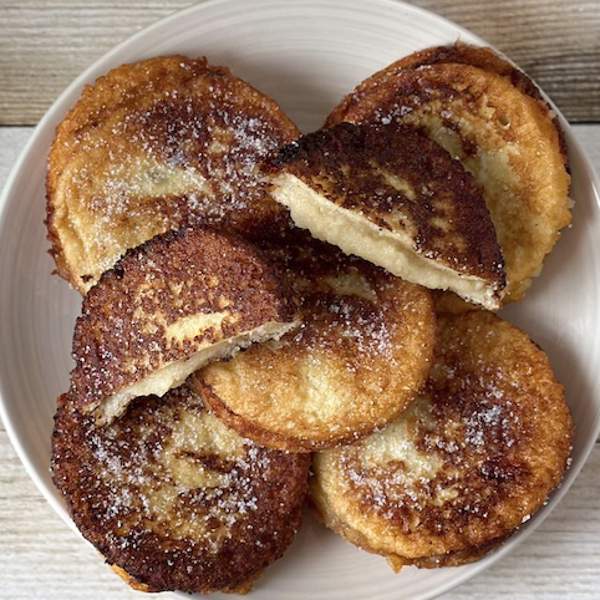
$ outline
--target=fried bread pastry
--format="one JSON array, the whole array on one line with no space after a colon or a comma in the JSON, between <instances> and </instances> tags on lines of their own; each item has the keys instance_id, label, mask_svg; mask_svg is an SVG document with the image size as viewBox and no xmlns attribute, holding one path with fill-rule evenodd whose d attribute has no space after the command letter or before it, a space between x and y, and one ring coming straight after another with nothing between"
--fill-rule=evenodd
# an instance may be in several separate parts
<instances>
[{"instance_id":1,"label":"fried bread pastry","mask_svg":"<svg viewBox=\"0 0 600 600\"><path fill-rule=\"evenodd\" d=\"M569 224L571 219L566 148L557 118L536 87L523 73L488 48L478 48L459 43L452 46L431 48L400 59L362 82L335 107L326 121L329 127L343 121L355 123L389 123L393 121L422 128L470 171L482 188L504 258L507 280L505 302L520 300L541 270L543 261L558 240L560 230ZM465 304L454 298L445 303L448 308L464 308Z\"/></svg>"},{"instance_id":2,"label":"fried bread pastry","mask_svg":"<svg viewBox=\"0 0 600 600\"><path fill-rule=\"evenodd\" d=\"M325 524L359 547L388 557L394 568L410 564L425 567L462 564L479 558L509 536L541 508L561 480L567 466L572 440L572 422L562 386L557 382L545 354L524 333L491 313L475 311L466 314L440 317L436 357L425 391L397 421L355 445L324 451L314 457L311 497Z\"/></svg>"}]
</instances>

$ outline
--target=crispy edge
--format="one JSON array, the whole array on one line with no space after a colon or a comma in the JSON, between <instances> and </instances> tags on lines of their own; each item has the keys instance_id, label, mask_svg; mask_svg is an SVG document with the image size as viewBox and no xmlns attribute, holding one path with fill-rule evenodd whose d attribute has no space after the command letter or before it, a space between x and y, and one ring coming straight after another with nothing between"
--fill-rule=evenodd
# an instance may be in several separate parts
<instances>
[{"instance_id":1,"label":"crispy edge","mask_svg":"<svg viewBox=\"0 0 600 600\"><path fill-rule=\"evenodd\" d=\"M215 393L211 386L203 382L198 375L194 373L192 380L193 387L198 392L214 414L222 421L233 429L240 435L248 438L265 447L295 453L307 453L350 444L367 437L379 429L382 425L374 424L364 430L350 433L346 435L325 437L320 439L303 439L286 436L266 430L231 410ZM390 422L400 415L407 407L402 407L395 416L391 417Z\"/></svg>"},{"instance_id":2,"label":"crispy edge","mask_svg":"<svg viewBox=\"0 0 600 600\"><path fill-rule=\"evenodd\" d=\"M394 62L373 74L362 82L352 91L344 97L328 116L324 126L329 127L340 121L344 120L347 112L353 104L360 102L360 95L377 86L381 80L401 70L416 69L423 66L441 63L457 63L473 66L508 78L517 89L536 100L542 109L554 124L558 134L560 151L566 168L569 173L566 138L558 118L542 95L541 91L529 76L506 58L498 54L489 47L476 46L459 41L451 45L430 47L413 53Z\"/></svg>"},{"instance_id":3,"label":"crispy edge","mask_svg":"<svg viewBox=\"0 0 600 600\"><path fill-rule=\"evenodd\" d=\"M410 406L411 400L397 410L395 414L388 418L382 423L371 423L369 427L343 435L331 435L323 437L317 440L296 438L269 431L259 426L230 409L215 392L212 386L203 381L199 370L191 376L190 381L193 388L202 398L216 416L243 437L246 437L265 447L280 450L297 453L307 453L341 446L353 443L365 438L372 434L397 418ZM420 390L425 384L435 355L435 340L437 336L438 322L432 297L428 290L421 288L427 292L428 313L430 311L430 327L431 335L427 344L427 358L420 374L421 382L416 388L413 399L417 397ZM412 286L417 284L408 284Z\"/></svg>"},{"instance_id":4,"label":"crispy edge","mask_svg":"<svg viewBox=\"0 0 600 600\"><path fill-rule=\"evenodd\" d=\"M368 553L379 555L386 559L390 567L395 573L399 573L405 566L413 566L424 569L434 569L443 567L460 566L478 561L485 556L499 547L510 535L498 538L480 546L469 547L459 551L452 551L446 554L427 557L413 558L404 557L399 555L387 554L370 545L366 537L355 529L350 527L342 521L334 517L332 512L325 514L317 502L313 490L314 476L311 480L311 492L307 501L312 513L321 524L335 533L351 544Z\"/></svg>"},{"instance_id":5,"label":"crispy edge","mask_svg":"<svg viewBox=\"0 0 600 600\"><path fill-rule=\"evenodd\" d=\"M148 584L142 583L129 574L125 569L115 564L109 564L111 570L123 580L129 586L136 591L144 593L159 593L161 590L151 588ZM256 582L261 577L262 573L261 571L250 578L245 582L240 584L236 587L223 589L222 592L227 593L233 593L241 595L245 595L251 592Z\"/></svg>"}]
</instances>

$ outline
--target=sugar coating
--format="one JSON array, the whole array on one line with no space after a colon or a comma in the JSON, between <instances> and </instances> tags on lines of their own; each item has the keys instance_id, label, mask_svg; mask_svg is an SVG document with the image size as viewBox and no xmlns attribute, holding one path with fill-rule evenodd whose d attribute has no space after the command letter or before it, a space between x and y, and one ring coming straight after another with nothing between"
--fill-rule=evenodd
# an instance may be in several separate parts
<instances>
[{"instance_id":1,"label":"sugar coating","mask_svg":"<svg viewBox=\"0 0 600 600\"><path fill-rule=\"evenodd\" d=\"M163 399L152 397L138 399L123 417L112 424L97 428L91 419L74 413L67 399L57 415L53 452L53 478L65 496L74 519L84 535L101 550L108 560L122 567L134 577L157 588L196 591L234 587L247 579L281 554L297 530L305 490L308 466L306 459L263 449L229 429L205 409L199 397L184 386L171 392ZM255 561L244 555L249 552L255 553Z\"/></svg>"},{"instance_id":2,"label":"sugar coating","mask_svg":"<svg viewBox=\"0 0 600 600\"><path fill-rule=\"evenodd\" d=\"M60 273L82 291L86 291L125 251L160 233L186 224L227 222L228 229L248 233L279 210L268 195L259 164L279 145L295 138L298 130L273 101L234 76L225 68L208 66L205 59L189 59L182 57L162 57L119 67L85 89L82 97L60 126L49 159L48 196L48 224L52 250Z\"/></svg>"},{"instance_id":3,"label":"sugar coating","mask_svg":"<svg viewBox=\"0 0 600 600\"><path fill-rule=\"evenodd\" d=\"M549 494L558 485L568 464L572 437L572 423L562 387L555 379L546 355L520 331L490 313L475 311L465 315L439 317L438 344L429 378L418 399L398 419L384 429L352 446L326 451L316 457L313 497L327 524L360 545L396 558L401 564L431 565L434 558L439 564L455 564L476 559L514 531L546 502Z\"/></svg>"}]
</instances>

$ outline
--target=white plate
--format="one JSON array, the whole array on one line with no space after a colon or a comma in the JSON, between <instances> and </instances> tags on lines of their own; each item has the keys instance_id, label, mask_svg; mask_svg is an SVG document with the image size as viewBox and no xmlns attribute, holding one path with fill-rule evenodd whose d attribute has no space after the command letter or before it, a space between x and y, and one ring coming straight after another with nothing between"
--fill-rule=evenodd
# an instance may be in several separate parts
<instances>
[{"instance_id":1,"label":"white plate","mask_svg":"<svg viewBox=\"0 0 600 600\"><path fill-rule=\"evenodd\" d=\"M51 273L53 266L47 252L44 224L44 184L46 155L56 125L77 98L83 85L112 67L145 57L175 52L207 56L213 64L227 64L237 74L274 97L305 132L318 127L340 97L370 73L419 48L456 41L483 42L465 30L430 13L394 1L350 2L346 0L308 1L218 0L206 2L161 21L115 48L84 73L59 98L40 123L9 178L0 205L0 413L11 440L27 470L49 503L72 526L62 502L50 481L48 466L55 397L67 387L71 333L80 302L77 294ZM573 179L574 227L566 231L525 301L504 311L509 318L529 332L548 352L559 377L566 386L577 429L572 467L563 485L545 509L496 553L473 565L429 571L407 569L395 576L383 559L353 548L309 519L293 547L260 581L252 598L274 599L334 598L353 599L431 598L477 573L510 550L539 524L568 489L591 449L600 429L600 391L595 369L599 363L599 306L597 258L600 241L600 210L594 175L581 149L566 126Z\"/></svg>"}]
</instances>

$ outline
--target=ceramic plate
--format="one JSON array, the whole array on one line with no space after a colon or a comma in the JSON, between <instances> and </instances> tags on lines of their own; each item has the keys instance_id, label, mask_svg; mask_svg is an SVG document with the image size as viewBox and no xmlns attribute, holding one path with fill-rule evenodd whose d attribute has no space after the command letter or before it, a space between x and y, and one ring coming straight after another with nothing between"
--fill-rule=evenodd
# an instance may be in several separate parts
<instances>
[{"instance_id":1,"label":"ceramic plate","mask_svg":"<svg viewBox=\"0 0 600 600\"><path fill-rule=\"evenodd\" d=\"M417 8L391 1L350 2L346 0L309 1L221 0L205 2L161 21L115 48L79 77L56 102L41 121L9 178L0 206L0 411L11 440L32 478L53 508L69 523L63 504L51 483L48 470L52 421L56 396L66 389L70 363L71 333L80 302L78 295L51 273L53 266L47 252L44 224L44 184L46 155L56 126L79 95L82 86L116 65L160 54L177 53L207 56L212 63L229 65L235 73L275 98L305 132L317 128L340 98L367 75L398 58L420 48L460 40L480 44L485 43L460 27ZM562 487L539 515L490 557L471 565L425 572L410 568L395 576L382 558L362 552L320 527L309 517L296 542L284 558L267 571L252 597L259 599L376 599L430 598L467 579L509 551L541 522L571 485L594 443L600 424L600 393L596 370L600 360L598 262L600 239L600 209L593 172L568 127L566 131L573 177L574 226L565 232L524 302L505 311L507 317L525 329L548 352L559 378L565 385L577 428L572 467Z\"/></svg>"}]
</instances>

